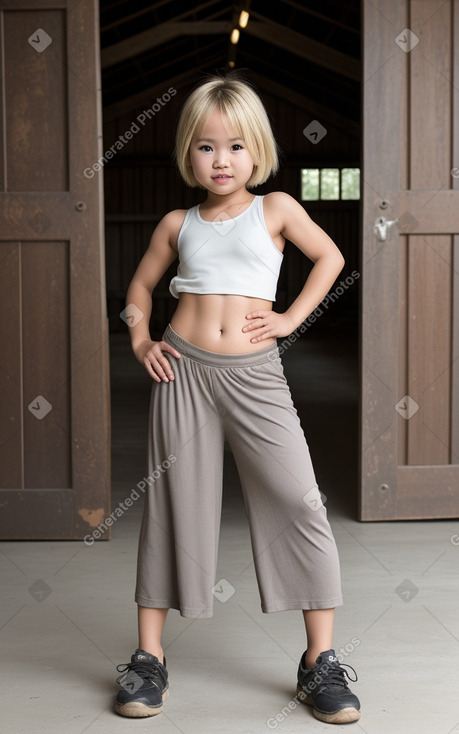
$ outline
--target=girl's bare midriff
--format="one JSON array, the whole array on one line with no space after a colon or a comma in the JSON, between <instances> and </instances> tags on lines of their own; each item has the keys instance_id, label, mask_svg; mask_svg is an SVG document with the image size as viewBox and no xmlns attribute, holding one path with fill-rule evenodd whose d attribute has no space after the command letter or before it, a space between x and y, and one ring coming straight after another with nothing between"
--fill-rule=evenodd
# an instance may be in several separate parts
<instances>
[{"instance_id":1,"label":"girl's bare midriff","mask_svg":"<svg viewBox=\"0 0 459 734\"><path fill-rule=\"evenodd\" d=\"M272 302L264 299L236 295L180 293L178 306L170 322L171 326L178 335L196 346L209 351L231 354L253 352L276 344L276 340L273 336L255 343L250 341L255 335L253 331L243 332L242 328L251 322L245 318L247 314L260 310L272 310Z\"/></svg>"}]
</instances>

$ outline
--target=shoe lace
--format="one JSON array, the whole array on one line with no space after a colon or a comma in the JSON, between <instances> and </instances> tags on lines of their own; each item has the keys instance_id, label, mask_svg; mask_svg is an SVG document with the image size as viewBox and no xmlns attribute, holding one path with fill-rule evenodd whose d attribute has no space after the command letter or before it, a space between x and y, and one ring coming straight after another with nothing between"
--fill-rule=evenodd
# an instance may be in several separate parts
<instances>
[{"instance_id":1,"label":"shoe lace","mask_svg":"<svg viewBox=\"0 0 459 734\"><path fill-rule=\"evenodd\" d=\"M347 677L351 682L356 682L358 679L355 669L350 665L342 663L334 663L327 672L322 673L322 668L319 672L319 675L323 675L323 681L321 686L321 690L330 685L340 686L346 689L348 688L348 684L345 678ZM353 672L355 676L353 679L343 667L350 668Z\"/></svg>"},{"instance_id":2,"label":"shoe lace","mask_svg":"<svg viewBox=\"0 0 459 734\"><path fill-rule=\"evenodd\" d=\"M117 671L123 674L116 679L119 684L122 680L126 680L130 672L132 672L141 678L147 680L153 680L160 669L159 667L159 663L140 661L136 661L123 664L117 665Z\"/></svg>"}]
</instances>

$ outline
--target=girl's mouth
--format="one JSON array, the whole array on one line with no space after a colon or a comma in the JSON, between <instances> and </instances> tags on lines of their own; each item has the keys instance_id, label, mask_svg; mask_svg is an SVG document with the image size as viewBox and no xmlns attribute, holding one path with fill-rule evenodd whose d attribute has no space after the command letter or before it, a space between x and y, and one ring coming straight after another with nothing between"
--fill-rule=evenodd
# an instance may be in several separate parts
<instances>
[{"instance_id":1,"label":"girl's mouth","mask_svg":"<svg viewBox=\"0 0 459 734\"><path fill-rule=\"evenodd\" d=\"M232 176L224 174L220 174L211 178L215 181L215 182L219 184L223 184L231 180Z\"/></svg>"}]
</instances>

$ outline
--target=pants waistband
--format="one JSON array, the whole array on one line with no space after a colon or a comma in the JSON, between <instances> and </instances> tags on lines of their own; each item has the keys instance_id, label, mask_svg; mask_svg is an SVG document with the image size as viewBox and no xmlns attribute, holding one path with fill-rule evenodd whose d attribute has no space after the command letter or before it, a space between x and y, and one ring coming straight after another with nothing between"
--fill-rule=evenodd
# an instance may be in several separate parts
<instances>
[{"instance_id":1,"label":"pants waistband","mask_svg":"<svg viewBox=\"0 0 459 734\"><path fill-rule=\"evenodd\" d=\"M277 345L268 347L252 352L233 354L220 353L206 350L198 347L177 334L169 323L163 334L163 340L175 347L181 354L200 362L218 367L239 367L255 365L280 359L279 352Z\"/></svg>"}]
</instances>

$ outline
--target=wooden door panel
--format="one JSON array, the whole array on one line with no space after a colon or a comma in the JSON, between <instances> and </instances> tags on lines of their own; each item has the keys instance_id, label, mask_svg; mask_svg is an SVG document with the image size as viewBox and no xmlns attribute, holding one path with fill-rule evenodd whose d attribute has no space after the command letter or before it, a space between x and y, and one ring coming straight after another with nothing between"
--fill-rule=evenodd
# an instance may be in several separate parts
<instances>
[{"instance_id":1,"label":"wooden door panel","mask_svg":"<svg viewBox=\"0 0 459 734\"><path fill-rule=\"evenodd\" d=\"M66 10L20 10L21 2L17 2L14 10L4 10L5 72L5 96L8 101L5 112L5 126L8 143L8 191L59 191L68 190L68 142L67 138L68 122L67 94L68 90L66 75L69 71L66 61ZM50 45L41 52L35 50L27 40L32 37L38 38L37 47L41 48L39 36L35 32L39 29L43 30L41 44L46 43L45 32L52 40ZM11 5L11 1L0 6Z\"/></svg>"},{"instance_id":2,"label":"wooden door panel","mask_svg":"<svg viewBox=\"0 0 459 734\"><path fill-rule=\"evenodd\" d=\"M457 179L452 174L459 151L459 140L453 124L459 100L457 92L459 35L453 22L459 17L457 0L395 0L372 2L364 1L364 70L363 93L364 110L362 303L361 350L362 369L361 398L362 419L361 442L361 520L380 520L459 516L458 423L454 406L459 407L457 236L459 229L459 195ZM373 228L377 218L383 216L391 223L386 241L379 240Z\"/></svg>"},{"instance_id":3,"label":"wooden door panel","mask_svg":"<svg viewBox=\"0 0 459 734\"><path fill-rule=\"evenodd\" d=\"M55 539L79 539L75 534L74 516L75 512L75 493L71 488L65 489L5 490L1 491L1 515L2 539L23 539L32 540Z\"/></svg>"},{"instance_id":4,"label":"wooden door panel","mask_svg":"<svg viewBox=\"0 0 459 734\"><path fill-rule=\"evenodd\" d=\"M450 387L451 373L451 236L410 236L408 242L408 293L407 306L408 332L407 357L408 371L407 392L420 406L408 421L400 415L399 428L407 431L407 454L403 463L412 464L445 464L449 462L450 441L451 401Z\"/></svg>"},{"instance_id":5,"label":"wooden door panel","mask_svg":"<svg viewBox=\"0 0 459 734\"><path fill-rule=\"evenodd\" d=\"M62 2L58 10L49 0L26 0L13 3L0 0L4 53L2 84L6 104L1 116L3 164L1 172L0 215L3 223L0 242L0 307L7 318L0 324L0 335L8 346L0 357L0 384L9 391L0 422L0 455L3 460L0 495L0 538L81 539L110 513L110 450L108 344L105 290L102 177L84 178L83 169L101 156L100 70L97 3L93 0L84 3ZM110 538L110 529L101 537Z\"/></svg>"},{"instance_id":6,"label":"wooden door panel","mask_svg":"<svg viewBox=\"0 0 459 734\"><path fill-rule=\"evenodd\" d=\"M22 369L24 412L24 472L23 485L25 489L36 489L71 487L71 451L69 387L70 383L69 346L70 325L69 320L69 287L68 242L23 242L21 246L21 265L22 357L23 365Z\"/></svg>"},{"instance_id":7,"label":"wooden door panel","mask_svg":"<svg viewBox=\"0 0 459 734\"><path fill-rule=\"evenodd\" d=\"M2 298L2 316L0 320L0 342L3 346L0 373L0 391L2 406L0 413L0 465L2 469L0 476L0 488L19 487L22 482L22 434L21 389L20 325L19 282L20 247L15 242L0 242L0 294L8 294L9 297Z\"/></svg>"},{"instance_id":8,"label":"wooden door panel","mask_svg":"<svg viewBox=\"0 0 459 734\"><path fill-rule=\"evenodd\" d=\"M457 516L458 490L458 467L451 465L440 465L436 466L399 466L397 472L398 486L397 501L395 511L395 516L386 519L420 519L451 518Z\"/></svg>"}]
</instances>

